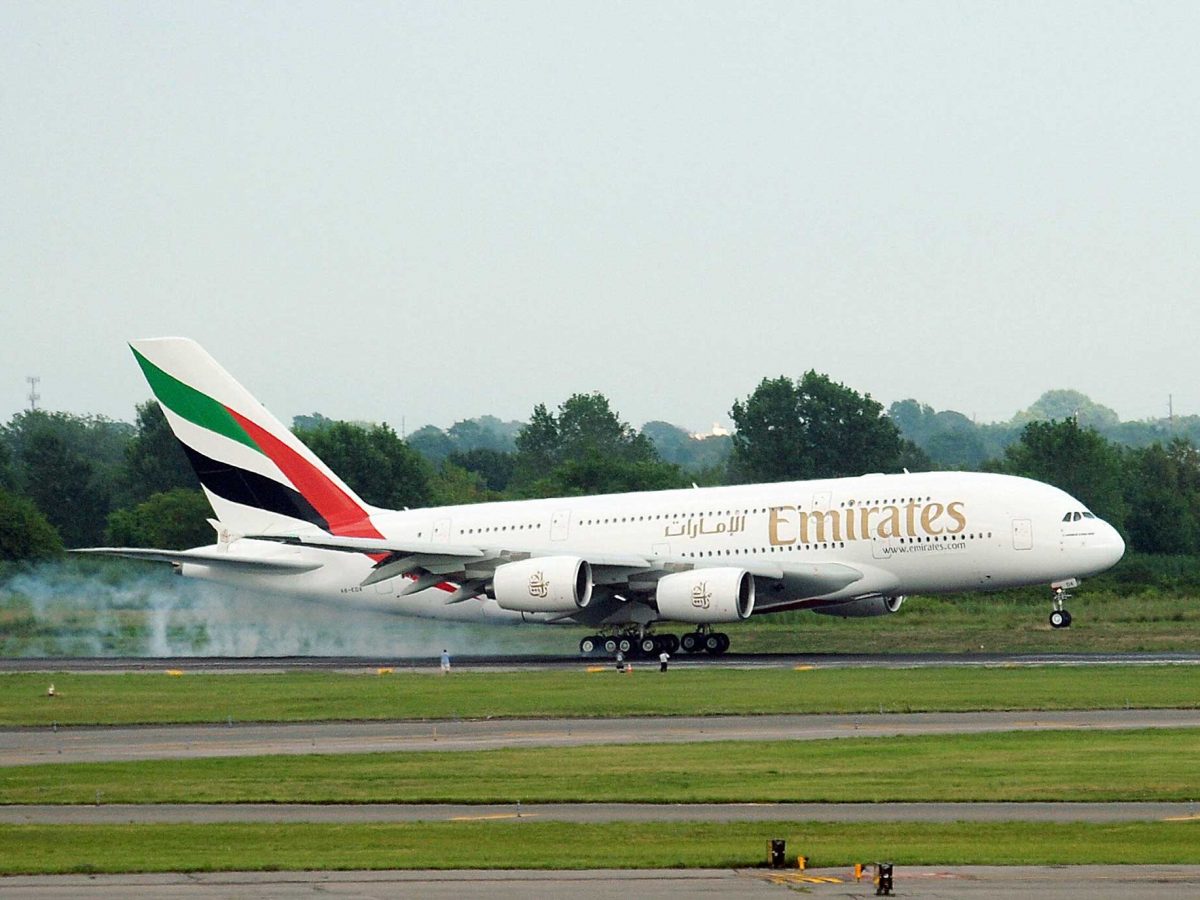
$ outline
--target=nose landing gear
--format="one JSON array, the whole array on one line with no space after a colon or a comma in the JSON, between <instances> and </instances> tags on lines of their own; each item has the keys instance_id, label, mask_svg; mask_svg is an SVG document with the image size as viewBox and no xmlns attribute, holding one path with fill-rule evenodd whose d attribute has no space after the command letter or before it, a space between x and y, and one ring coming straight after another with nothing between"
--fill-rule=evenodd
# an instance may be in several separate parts
<instances>
[{"instance_id":1,"label":"nose landing gear","mask_svg":"<svg viewBox=\"0 0 1200 900\"><path fill-rule=\"evenodd\" d=\"M1049 619L1051 626L1056 629L1071 627L1072 617L1069 611L1065 609L1065 601L1070 599L1069 588L1075 587L1078 583L1074 578L1066 582L1059 582L1051 585L1053 593L1052 610Z\"/></svg>"}]
</instances>

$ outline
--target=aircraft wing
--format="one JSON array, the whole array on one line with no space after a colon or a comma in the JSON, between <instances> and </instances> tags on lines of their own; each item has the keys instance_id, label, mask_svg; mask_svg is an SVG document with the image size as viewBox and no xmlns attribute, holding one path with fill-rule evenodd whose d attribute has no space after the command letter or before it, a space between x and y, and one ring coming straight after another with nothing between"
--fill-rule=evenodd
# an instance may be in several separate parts
<instances>
[{"instance_id":1,"label":"aircraft wing","mask_svg":"<svg viewBox=\"0 0 1200 900\"><path fill-rule=\"evenodd\" d=\"M789 598L802 597L818 597L836 592L863 578L863 573L854 567L839 563L804 563L786 562L775 567L779 572L778 576L762 574L752 565L748 567L756 579L757 594L754 613L772 612L774 606L792 606L794 601L781 601L776 604L771 603L772 588L783 587L782 595Z\"/></svg>"},{"instance_id":2,"label":"aircraft wing","mask_svg":"<svg viewBox=\"0 0 1200 900\"><path fill-rule=\"evenodd\" d=\"M100 547L75 549L69 552L87 555L100 555L176 564L188 563L267 574L298 574L315 570L321 567L322 563L292 559L277 559L234 556L227 553L190 550L181 551L145 548L120 548Z\"/></svg>"},{"instance_id":3,"label":"aircraft wing","mask_svg":"<svg viewBox=\"0 0 1200 900\"><path fill-rule=\"evenodd\" d=\"M371 555L376 561L372 571L362 582L363 587L401 576L408 576L414 579L399 592L401 596L447 581L460 585L447 599L446 603L458 603L480 594L498 566L511 562L537 557L563 555L564 551L558 548L532 551L458 544L320 535L247 535L246 539L272 542L332 551ZM614 588L627 587L631 576L661 569L666 574L663 564L637 554L573 553L585 558L593 570L595 584Z\"/></svg>"}]
</instances>

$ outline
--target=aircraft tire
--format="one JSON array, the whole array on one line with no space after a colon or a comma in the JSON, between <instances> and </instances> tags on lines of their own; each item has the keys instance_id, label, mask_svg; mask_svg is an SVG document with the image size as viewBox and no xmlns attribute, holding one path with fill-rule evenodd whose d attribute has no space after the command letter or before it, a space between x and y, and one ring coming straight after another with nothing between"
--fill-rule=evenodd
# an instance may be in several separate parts
<instances>
[{"instance_id":1,"label":"aircraft tire","mask_svg":"<svg viewBox=\"0 0 1200 900\"><path fill-rule=\"evenodd\" d=\"M1069 612L1065 610L1054 610L1050 615L1049 620L1052 627L1056 629L1065 628L1070 626L1072 620Z\"/></svg>"},{"instance_id":2,"label":"aircraft tire","mask_svg":"<svg viewBox=\"0 0 1200 900\"><path fill-rule=\"evenodd\" d=\"M729 649L731 641L727 634L723 633L718 633L719 646L718 655L724 654Z\"/></svg>"},{"instance_id":3,"label":"aircraft tire","mask_svg":"<svg viewBox=\"0 0 1200 900\"><path fill-rule=\"evenodd\" d=\"M601 644L600 639L596 636L588 636L581 639L579 646L581 654L588 655L594 654Z\"/></svg>"},{"instance_id":4,"label":"aircraft tire","mask_svg":"<svg viewBox=\"0 0 1200 900\"><path fill-rule=\"evenodd\" d=\"M703 635L695 632L683 634L680 643L680 647L685 653L692 654L699 652L703 649Z\"/></svg>"},{"instance_id":5,"label":"aircraft tire","mask_svg":"<svg viewBox=\"0 0 1200 900\"><path fill-rule=\"evenodd\" d=\"M663 648L669 654L673 655L679 650L680 644L680 639L675 634L665 634L660 636L660 640Z\"/></svg>"},{"instance_id":6,"label":"aircraft tire","mask_svg":"<svg viewBox=\"0 0 1200 900\"><path fill-rule=\"evenodd\" d=\"M611 656L616 654L618 647L618 643L616 639L610 637L605 640L603 645L605 653Z\"/></svg>"},{"instance_id":7,"label":"aircraft tire","mask_svg":"<svg viewBox=\"0 0 1200 900\"><path fill-rule=\"evenodd\" d=\"M650 636L646 636L639 641L638 645L638 649L641 655L648 657L656 655L659 651L658 639Z\"/></svg>"},{"instance_id":8,"label":"aircraft tire","mask_svg":"<svg viewBox=\"0 0 1200 900\"><path fill-rule=\"evenodd\" d=\"M704 651L713 656L719 655L723 652L721 639L722 635L716 632L710 632L704 639L702 647Z\"/></svg>"},{"instance_id":9,"label":"aircraft tire","mask_svg":"<svg viewBox=\"0 0 1200 900\"><path fill-rule=\"evenodd\" d=\"M617 640L617 650L627 657L628 657L633 649L634 645L633 641L628 638L621 638Z\"/></svg>"}]
</instances>

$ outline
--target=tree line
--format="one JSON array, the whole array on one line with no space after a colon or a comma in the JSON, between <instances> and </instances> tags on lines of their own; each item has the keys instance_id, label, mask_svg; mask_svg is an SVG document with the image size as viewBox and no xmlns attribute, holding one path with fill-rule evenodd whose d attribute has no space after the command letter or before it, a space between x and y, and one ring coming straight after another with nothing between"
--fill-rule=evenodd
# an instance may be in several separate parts
<instances>
[{"instance_id":1,"label":"tree line","mask_svg":"<svg viewBox=\"0 0 1200 900\"><path fill-rule=\"evenodd\" d=\"M623 421L602 393L574 394L554 408L538 403L525 424L488 416L461 422L444 431L428 425L404 439L387 424L346 422L315 413L294 418L293 432L369 503L390 509L493 501L856 475L864 473L952 469L990 471L1031 477L1063 488L1120 529L1133 551L1187 555L1200 552L1200 421L1121 423L1114 413L1071 391L1051 391L1010 422L978 426L961 413L936 410L909 399L885 408L877 401L812 370L798 377L767 378L730 408L735 432L699 439L666 422L649 422L639 431ZM133 423L40 410L19 413L0 429L0 559L33 559L60 554L63 548L103 544L181 548L212 543L211 511L156 402L139 403Z\"/></svg>"}]
</instances>

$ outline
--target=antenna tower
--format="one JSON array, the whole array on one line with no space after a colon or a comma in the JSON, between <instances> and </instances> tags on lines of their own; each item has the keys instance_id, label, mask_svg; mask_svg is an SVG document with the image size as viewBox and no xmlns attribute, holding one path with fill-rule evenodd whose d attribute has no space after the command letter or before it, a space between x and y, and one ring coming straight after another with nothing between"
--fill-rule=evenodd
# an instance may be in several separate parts
<instances>
[{"instance_id":1,"label":"antenna tower","mask_svg":"<svg viewBox=\"0 0 1200 900\"><path fill-rule=\"evenodd\" d=\"M37 389L41 377L35 376L28 376L26 380L30 387L27 397L29 402L29 407L30 411L36 411L37 407L37 402L42 398Z\"/></svg>"}]
</instances>

